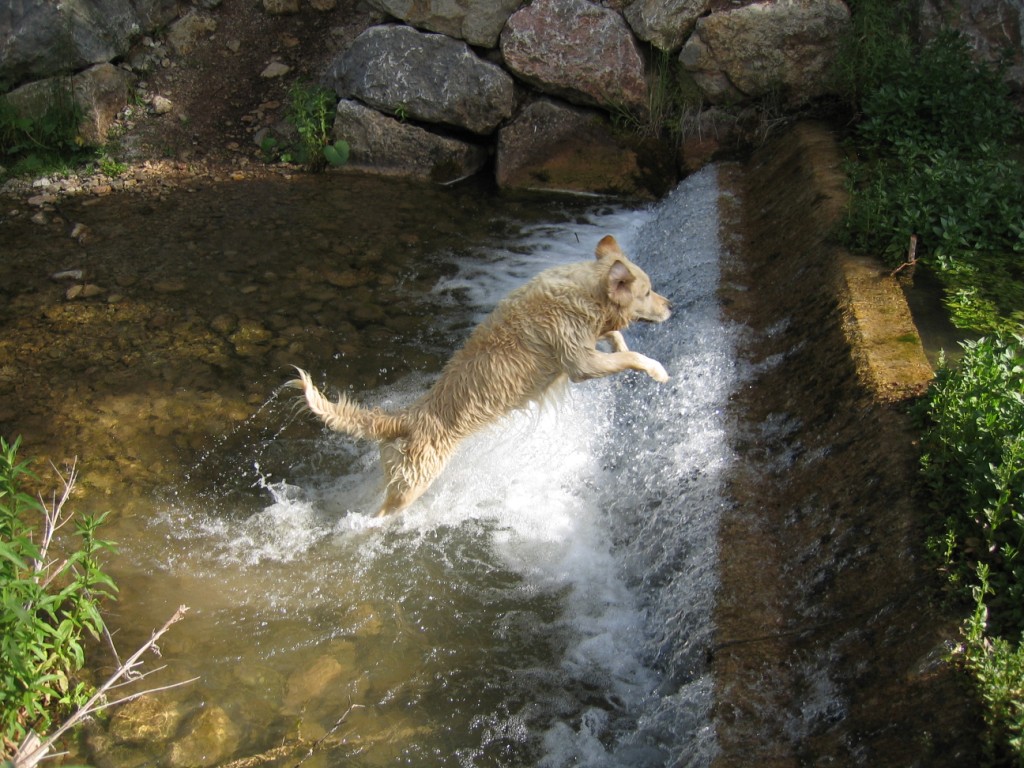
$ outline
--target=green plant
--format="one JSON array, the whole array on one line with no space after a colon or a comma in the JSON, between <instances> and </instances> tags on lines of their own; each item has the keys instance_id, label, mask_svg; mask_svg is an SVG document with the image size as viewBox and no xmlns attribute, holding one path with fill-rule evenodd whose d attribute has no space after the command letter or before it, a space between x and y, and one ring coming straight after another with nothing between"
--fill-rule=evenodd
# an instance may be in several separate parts
<instances>
[{"instance_id":1,"label":"green plant","mask_svg":"<svg viewBox=\"0 0 1024 768\"><path fill-rule=\"evenodd\" d=\"M881 63L848 52L858 48L849 40L837 80L848 82L848 96L861 113L852 144L856 157L846 168L853 195L843 234L849 247L878 255L894 267L904 259L912 235L917 241L920 262L932 268L943 282L951 317L958 326L982 332L1003 332L1017 330L1024 319L1024 270L1019 263L1024 244L1024 167L1007 148L1020 138L1021 118L1013 107L1000 70L974 61L964 40L954 32L943 32L927 44L915 48L902 28L886 29L900 18L900 5L888 8L877 0L862 0L857 5L878 16L858 22L863 35L854 42L883 59ZM856 77L858 66L866 68L861 78Z\"/></svg>"},{"instance_id":2,"label":"green plant","mask_svg":"<svg viewBox=\"0 0 1024 768\"><path fill-rule=\"evenodd\" d=\"M85 663L84 637L88 635L98 638L105 627L98 608L101 601L114 595L117 587L103 569L99 558L113 546L96 535L105 516L78 518L75 522L75 542L64 543L63 554L56 554L55 533L72 518L66 517L63 508L74 477L66 483L67 492L49 507L23 490L24 482L36 479L27 462L18 460L20 438L11 443L0 437L0 662L0 726L5 748L22 740L28 732L46 732L54 718L63 716L88 700L91 686L75 678Z\"/></svg>"},{"instance_id":3,"label":"green plant","mask_svg":"<svg viewBox=\"0 0 1024 768\"><path fill-rule=\"evenodd\" d=\"M55 78L45 102L45 109L35 114L17 107L6 97L0 97L0 154L12 164L11 173L17 175L66 166L79 160L84 150L84 145L78 130L84 112L74 98L69 79Z\"/></svg>"},{"instance_id":4,"label":"green plant","mask_svg":"<svg viewBox=\"0 0 1024 768\"><path fill-rule=\"evenodd\" d=\"M940 523L929 544L940 560L957 592L974 603L973 613L966 625L962 659L971 674L985 708L987 727L984 740L996 764L1024 763L1024 525L1024 340L1021 336L989 337L963 344L964 354L956 369L942 365L917 414L922 423L922 470ZM1017 756L1010 761L1004 753Z\"/></svg>"},{"instance_id":5,"label":"green plant","mask_svg":"<svg viewBox=\"0 0 1024 768\"><path fill-rule=\"evenodd\" d=\"M986 568L986 603L991 631L1016 638L1024 631L1024 416L1024 338L1017 336L1008 338L988 337L963 344L963 356L957 368L941 366L922 409L922 470L936 508L945 522L934 547L941 551L954 581L976 586L980 567Z\"/></svg>"},{"instance_id":6,"label":"green plant","mask_svg":"<svg viewBox=\"0 0 1024 768\"><path fill-rule=\"evenodd\" d=\"M905 68L914 55L915 45L911 32L914 3L910 0L848 0L851 16L849 28L843 38L831 71L833 90L842 95L850 108L857 110L863 98L889 81L892 74Z\"/></svg>"},{"instance_id":7,"label":"green plant","mask_svg":"<svg viewBox=\"0 0 1024 768\"><path fill-rule=\"evenodd\" d=\"M974 589L975 610L968 622L964 643L960 649L960 658L971 672L984 707L986 730L983 740L987 761L991 765L1024 765L1024 692L1021 685L1024 680L1024 641L1013 642L1004 638L990 635L988 631L988 611L984 597L990 593L986 565L979 566L979 583Z\"/></svg>"},{"instance_id":8,"label":"green plant","mask_svg":"<svg viewBox=\"0 0 1024 768\"><path fill-rule=\"evenodd\" d=\"M267 159L277 158L283 162L303 165L312 170L321 170L327 166L340 167L347 163L349 155L349 144L343 140L332 140L333 118L336 102L336 96L329 90L299 82L292 86L289 93L289 103L286 120L294 128L297 138L293 141L287 142L275 136L267 136L261 142L261 149Z\"/></svg>"},{"instance_id":9,"label":"green plant","mask_svg":"<svg viewBox=\"0 0 1024 768\"><path fill-rule=\"evenodd\" d=\"M111 157L104 151L98 151L96 158L96 162L99 169L102 173L109 177L115 178L127 172L129 166Z\"/></svg>"},{"instance_id":10,"label":"green plant","mask_svg":"<svg viewBox=\"0 0 1024 768\"><path fill-rule=\"evenodd\" d=\"M695 108L701 104L702 95L677 59L666 52L652 49L648 76L649 84L647 109L641 111L620 107L612 110L612 119L615 126L643 138L660 138L678 142L682 139L686 128L686 121L691 118Z\"/></svg>"}]
</instances>

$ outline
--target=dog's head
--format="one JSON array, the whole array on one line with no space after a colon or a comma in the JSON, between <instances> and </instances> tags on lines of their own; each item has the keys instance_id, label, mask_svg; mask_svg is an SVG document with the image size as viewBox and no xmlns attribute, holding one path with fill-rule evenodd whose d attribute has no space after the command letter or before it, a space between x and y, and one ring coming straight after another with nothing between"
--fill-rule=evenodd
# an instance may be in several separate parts
<instances>
[{"instance_id":1,"label":"dog's head","mask_svg":"<svg viewBox=\"0 0 1024 768\"><path fill-rule=\"evenodd\" d=\"M608 261L608 267L606 287L608 299L619 310L626 324L635 320L661 323L671 316L671 305L667 298L656 293L652 289L650 279L646 273L626 258L614 237L608 234L599 242L596 251L596 257L601 262Z\"/></svg>"}]
</instances>

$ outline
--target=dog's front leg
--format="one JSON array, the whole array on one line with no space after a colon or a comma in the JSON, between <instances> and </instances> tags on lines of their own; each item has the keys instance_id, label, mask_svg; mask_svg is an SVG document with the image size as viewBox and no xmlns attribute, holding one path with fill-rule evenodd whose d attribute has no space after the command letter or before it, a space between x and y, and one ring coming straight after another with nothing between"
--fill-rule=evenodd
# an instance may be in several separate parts
<instances>
[{"instance_id":1,"label":"dog's front leg","mask_svg":"<svg viewBox=\"0 0 1024 768\"><path fill-rule=\"evenodd\" d=\"M607 341L612 347L614 352L627 352L629 349L621 332L614 330L601 336L599 340Z\"/></svg>"},{"instance_id":2,"label":"dog's front leg","mask_svg":"<svg viewBox=\"0 0 1024 768\"><path fill-rule=\"evenodd\" d=\"M589 350L568 373L572 382L578 382L610 375L627 370L634 370L641 371L660 383L668 382L669 376L661 363L646 356L632 351L618 351L610 353L604 353L596 350Z\"/></svg>"}]
</instances>

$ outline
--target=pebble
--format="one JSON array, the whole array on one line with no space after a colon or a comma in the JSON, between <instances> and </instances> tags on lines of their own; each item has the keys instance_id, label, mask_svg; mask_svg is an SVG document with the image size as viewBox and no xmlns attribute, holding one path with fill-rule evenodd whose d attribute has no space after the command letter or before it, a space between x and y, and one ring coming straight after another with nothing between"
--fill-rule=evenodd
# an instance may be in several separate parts
<instances>
[{"instance_id":1,"label":"pebble","mask_svg":"<svg viewBox=\"0 0 1024 768\"><path fill-rule=\"evenodd\" d=\"M271 79L283 77L291 71L291 67L279 61L273 61L261 72L260 77L267 79Z\"/></svg>"},{"instance_id":2,"label":"pebble","mask_svg":"<svg viewBox=\"0 0 1024 768\"><path fill-rule=\"evenodd\" d=\"M50 277L50 279L57 282L68 280L77 281L82 281L84 278L84 271L80 269L74 269L70 270L66 270L54 273Z\"/></svg>"},{"instance_id":3,"label":"pebble","mask_svg":"<svg viewBox=\"0 0 1024 768\"><path fill-rule=\"evenodd\" d=\"M172 111L173 107L173 103L165 97L160 95L157 95L153 97L151 104L151 109L154 115L163 115Z\"/></svg>"},{"instance_id":4,"label":"pebble","mask_svg":"<svg viewBox=\"0 0 1024 768\"><path fill-rule=\"evenodd\" d=\"M161 293L176 293L185 291L187 286L184 280L180 279L165 279L157 282L153 287L156 292Z\"/></svg>"},{"instance_id":5,"label":"pebble","mask_svg":"<svg viewBox=\"0 0 1024 768\"><path fill-rule=\"evenodd\" d=\"M104 292L102 288L94 284L79 284L73 286L67 290L65 296L67 300L84 299L93 298L100 295Z\"/></svg>"}]
</instances>

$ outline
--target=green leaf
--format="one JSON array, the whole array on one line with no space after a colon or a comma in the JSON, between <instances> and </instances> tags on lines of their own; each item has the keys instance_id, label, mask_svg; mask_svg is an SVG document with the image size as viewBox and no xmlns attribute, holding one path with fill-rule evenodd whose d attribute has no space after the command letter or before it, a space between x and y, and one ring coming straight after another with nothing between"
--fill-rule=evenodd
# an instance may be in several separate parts
<instances>
[{"instance_id":1,"label":"green leaf","mask_svg":"<svg viewBox=\"0 0 1024 768\"><path fill-rule=\"evenodd\" d=\"M344 165L348 162L350 149L348 142L340 140L331 145L324 146L324 156L331 165L335 167L340 167Z\"/></svg>"}]
</instances>

